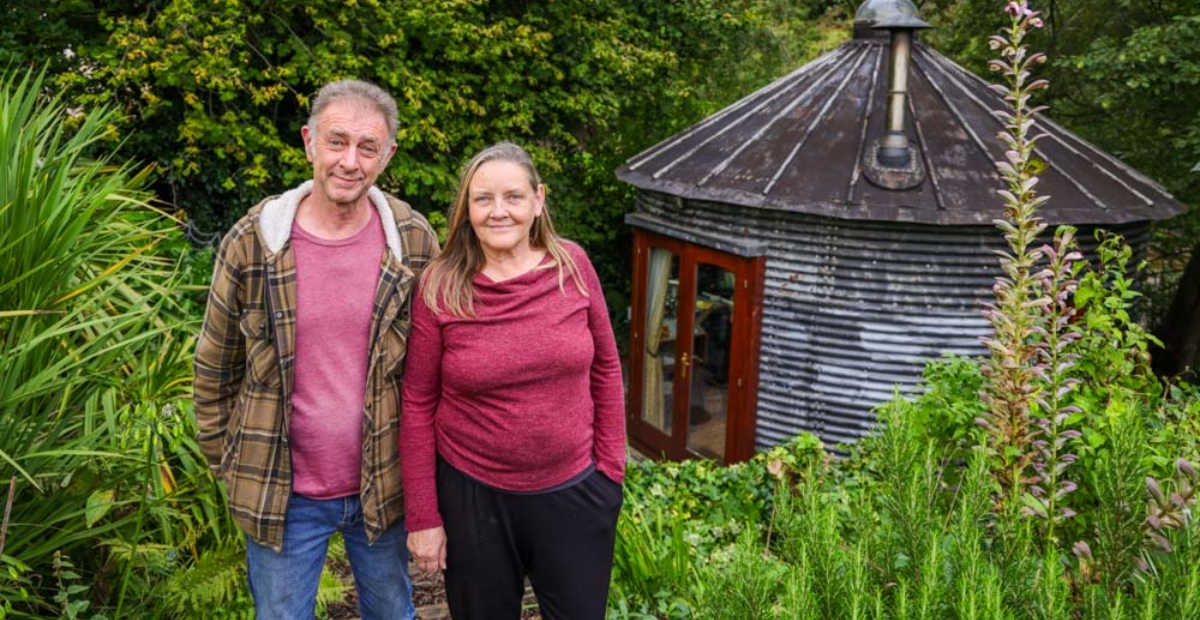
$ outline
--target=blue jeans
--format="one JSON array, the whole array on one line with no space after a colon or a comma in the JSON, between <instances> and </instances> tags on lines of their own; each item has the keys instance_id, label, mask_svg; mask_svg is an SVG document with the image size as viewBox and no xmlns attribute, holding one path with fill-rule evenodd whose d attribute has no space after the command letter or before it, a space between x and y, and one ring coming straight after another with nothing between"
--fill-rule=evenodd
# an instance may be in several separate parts
<instances>
[{"instance_id":1,"label":"blue jeans","mask_svg":"<svg viewBox=\"0 0 1200 620\"><path fill-rule=\"evenodd\" d=\"M313 620L316 595L330 539L335 531L342 532L357 591L359 612L363 620L413 620L417 617L412 601L412 586L408 571L407 534L402 524L392 527L372 544L368 544L362 517L361 501L357 495L331 500L312 500L293 494L290 498L286 515L283 547L280 553L247 539L247 552L249 583L258 618L262 620Z\"/></svg>"}]
</instances>

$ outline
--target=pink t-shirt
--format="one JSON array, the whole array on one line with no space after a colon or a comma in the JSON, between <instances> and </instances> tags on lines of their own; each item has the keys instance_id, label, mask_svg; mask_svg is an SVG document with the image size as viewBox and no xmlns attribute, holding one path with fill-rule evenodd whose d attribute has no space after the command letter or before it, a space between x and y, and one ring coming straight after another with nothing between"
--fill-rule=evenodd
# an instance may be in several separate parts
<instances>
[{"instance_id":1,"label":"pink t-shirt","mask_svg":"<svg viewBox=\"0 0 1200 620\"><path fill-rule=\"evenodd\" d=\"M289 428L294 493L313 499L333 499L359 493L364 403L369 355L370 330L374 300L386 244L378 213L372 208L370 224L348 239L332 240L318 238L294 223L291 242L296 261L297 303L295 382Z\"/></svg>"},{"instance_id":2,"label":"pink t-shirt","mask_svg":"<svg viewBox=\"0 0 1200 620\"><path fill-rule=\"evenodd\" d=\"M435 485L435 452L460 471L498 489L524 492L546 490L571 479L594 462L598 470L614 481L623 481L625 450L624 398L619 359L600 283L590 262L580 247L568 244L590 296L583 296L569 277L560 291L555 268L533 270L510 280L496 283L481 274L474 277L476 317L463 318L431 311L416 293L404 377L400 439L407 529L416 531L441 525Z\"/></svg>"}]
</instances>

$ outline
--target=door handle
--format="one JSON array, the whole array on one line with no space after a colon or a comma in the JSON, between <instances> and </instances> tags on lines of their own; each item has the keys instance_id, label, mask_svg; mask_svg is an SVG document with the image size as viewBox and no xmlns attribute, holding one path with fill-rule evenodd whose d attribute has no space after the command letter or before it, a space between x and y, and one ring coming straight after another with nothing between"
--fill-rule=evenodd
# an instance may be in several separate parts
<instances>
[{"instance_id":1,"label":"door handle","mask_svg":"<svg viewBox=\"0 0 1200 620\"><path fill-rule=\"evenodd\" d=\"M688 353L683 353L681 357L680 362L682 369L682 376L685 381L687 380L688 369L690 365L690 359Z\"/></svg>"}]
</instances>

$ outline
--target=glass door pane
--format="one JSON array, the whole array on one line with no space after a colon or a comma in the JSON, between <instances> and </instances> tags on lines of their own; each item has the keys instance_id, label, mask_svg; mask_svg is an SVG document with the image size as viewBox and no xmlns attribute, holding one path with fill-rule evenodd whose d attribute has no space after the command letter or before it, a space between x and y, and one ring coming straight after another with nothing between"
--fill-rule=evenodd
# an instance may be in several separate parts
<instances>
[{"instance_id":1,"label":"glass door pane","mask_svg":"<svg viewBox=\"0 0 1200 620\"><path fill-rule=\"evenodd\" d=\"M648 256L646 278L645 345L643 353L641 420L671 436L673 403L673 386L676 363L676 331L678 307L678 278L680 263L678 255L662 248L651 248Z\"/></svg>"},{"instance_id":2,"label":"glass door pane","mask_svg":"<svg viewBox=\"0 0 1200 620\"><path fill-rule=\"evenodd\" d=\"M733 321L733 302L736 278L733 272L711 264L697 263L695 294L691 304L694 313L692 351L690 369L687 447L692 453L724 463L726 456L727 418L729 389L731 340Z\"/></svg>"},{"instance_id":3,"label":"glass door pane","mask_svg":"<svg viewBox=\"0 0 1200 620\"><path fill-rule=\"evenodd\" d=\"M635 228L634 307L631 328L629 435L632 446L650 456L675 460L700 457L727 463L744 461L753 455L764 258L737 256Z\"/></svg>"}]
</instances>

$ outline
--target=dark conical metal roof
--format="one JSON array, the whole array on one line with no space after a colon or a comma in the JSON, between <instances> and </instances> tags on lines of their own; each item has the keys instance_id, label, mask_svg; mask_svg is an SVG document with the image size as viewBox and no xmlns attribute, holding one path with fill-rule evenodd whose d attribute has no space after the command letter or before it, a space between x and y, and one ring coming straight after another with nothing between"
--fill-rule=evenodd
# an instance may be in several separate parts
<instances>
[{"instance_id":1,"label":"dark conical metal roof","mask_svg":"<svg viewBox=\"0 0 1200 620\"><path fill-rule=\"evenodd\" d=\"M995 163L1004 159L1004 147L997 135L1004 127L992 112L1005 108L1005 102L982 80L939 53L919 43L913 45L906 133L924 168L924 180L915 188L895 190L877 186L863 172L864 155L884 132L889 44L885 33L869 34L875 21L893 18L911 19L901 0L872 0L859 11L856 38L699 123L630 159L617 172L617 177L641 189L661 192L685 198L859 220L900 221L943 225L988 224L1003 216L1003 204L996 192L1002 185ZM1184 208L1158 184L1041 115L1033 133L1042 135L1035 156L1047 163L1037 191L1052 198L1039 212L1049 224L1111 224L1164 219L1182 212Z\"/></svg>"}]
</instances>

